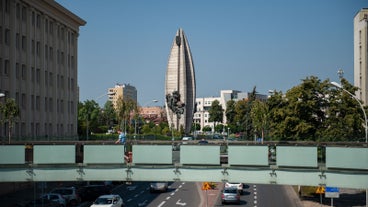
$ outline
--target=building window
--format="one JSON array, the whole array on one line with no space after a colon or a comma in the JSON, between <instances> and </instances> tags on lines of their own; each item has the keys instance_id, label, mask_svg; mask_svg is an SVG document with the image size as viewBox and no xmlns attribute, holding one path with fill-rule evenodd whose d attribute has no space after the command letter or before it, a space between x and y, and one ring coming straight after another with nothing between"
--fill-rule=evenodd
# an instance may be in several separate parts
<instances>
[{"instance_id":1,"label":"building window","mask_svg":"<svg viewBox=\"0 0 368 207\"><path fill-rule=\"evenodd\" d=\"M49 111L52 112L53 110L53 99L51 98L49 98Z\"/></svg>"},{"instance_id":2,"label":"building window","mask_svg":"<svg viewBox=\"0 0 368 207\"><path fill-rule=\"evenodd\" d=\"M16 33L16 49L19 49L20 41L20 37L19 33Z\"/></svg>"},{"instance_id":3,"label":"building window","mask_svg":"<svg viewBox=\"0 0 368 207\"><path fill-rule=\"evenodd\" d=\"M40 28L41 20L41 16L38 14L37 13L36 20L36 27L39 28Z\"/></svg>"},{"instance_id":4,"label":"building window","mask_svg":"<svg viewBox=\"0 0 368 207\"><path fill-rule=\"evenodd\" d=\"M35 42L33 39L31 42L31 48L32 46L31 51L34 56L35 52Z\"/></svg>"},{"instance_id":5,"label":"building window","mask_svg":"<svg viewBox=\"0 0 368 207\"><path fill-rule=\"evenodd\" d=\"M48 99L46 96L44 99L44 104L45 112L47 112L48 108Z\"/></svg>"},{"instance_id":6,"label":"building window","mask_svg":"<svg viewBox=\"0 0 368 207\"><path fill-rule=\"evenodd\" d=\"M35 70L33 66L31 69L31 80L33 84L35 80Z\"/></svg>"},{"instance_id":7,"label":"building window","mask_svg":"<svg viewBox=\"0 0 368 207\"><path fill-rule=\"evenodd\" d=\"M36 73L36 83L38 83L39 85L40 81L40 74L41 76L40 72L41 72L39 68L37 68Z\"/></svg>"},{"instance_id":8,"label":"building window","mask_svg":"<svg viewBox=\"0 0 368 207\"><path fill-rule=\"evenodd\" d=\"M52 62L53 60L53 49L51 46L49 49L49 57Z\"/></svg>"},{"instance_id":9,"label":"building window","mask_svg":"<svg viewBox=\"0 0 368 207\"><path fill-rule=\"evenodd\" d=\"M46 43L45 48L45 52L44 50L45 54L45 59L47 62L48 58L48 47Z\"/></svg>"},{"instance_id":10,"label":"building window","mask_svg":"<svg viewBox=\"0 0 368 207\"><path fill-rule=\"evenodd\" d=\"M51 71L49 74L49 85L52 86L53 86L53 74Z\"/></svg>"},{"instance_id":11,"label":"building window","mask_svg":"<svg viewBox=\"0 0 368 207\"><path fill-rule=\"evenodd\" d=\"M27 45L26 36L22 36L22 50L25 52L27 48Z\"/></svg>"},{"instance_id":12,"label":"building window","mask_svg":"<svg viewBox=\"0 0 368 207\"><path fill-rule=\"evenodd\" d=\"M0 44L4 43L3 42L3 31L1 25L0 27Z\"/></svg>"},{"instance_id":13,"label":"building window","mask_svg":"<svg viewBox=\"0 0 368 207\"><path fill-rule=\"evenodd\" d=\"M34 108L34 95L31 95L31 109L33 112Z\"/></svg>"},{"instance_id":14,"label":"building window","mask_svg":"<svg viewBox=\"0 0 368 207\"><path fill-rule=\"evenodd\" d=\"M22 8L22 21L26 22L27 18L27 9L24 5Z\"/></svg>"},{"instance_id":15,"label":"building window","mask_svg":"<svg viewBox=\"0 0 368 207\"><path fill-rule=\"evenodd\" d=\"M4 75L7 76L9 75L10 68L10 64L9 60L5 60L4 63Z\"/></svg>"},{"instance_id":16,"label":"building window","mask_svg":"<svg viewBox=\"0 0 368 207\"><path fill-rule=\"evenodd\" d=\"M26 65L24 64L22 64L22 80L26 80L27 76Z\"/></svg>"},{"instance_id":17,"label":"building window","mask_svg":"<svg viewBox=\"0 0 368 207\"><path fill-rule=\"evenodd\" d=\"M36 96L36 105L35 103L36 107L36 110L39 111L40 109L40 96Z\"/></svg>"},{"instance_id":18,"label":"building window","mask_svg":"<svg viewBox=\"0 0 368 207\"><path fill-rule=\"evenodd\" d=\"M5 29L5 37L4 41L6 45L10 45L10 30L9 29Z\"/></svg>"},{"instance_id":19,"label":"building window","mask_svg":"<svg viewBox=\"0 0 368 207\"><path fill-rule=\"evenodd\" d=\"M16 74L16 79L19 79L20 78L20 74L19 63L16 63L16 72L15 70Z\"/></svg>"},{"instance_id":20,"label":"building window","mask_svg":"<svg viewBox=\"0 0 368 207\"><path fill-rule=\"evenodd\" d=\"M49 85L48 84L48 73L46 70L44 73L45 86Z\"/></svg>"},{"instance_id":21,"label":"building window","mask_svg":"<svg viewBox=\"0 0 368 207\"><path fill-rule=\"evenodd\" d=\"M19 19L20 17L20 6L18 2L16 5L16 18Z\"/></svg>"},{"instance_id":22,"label":"building window","mask_svg":"<svg viewBox=\"0 0 368 207\"><path fill-rule=\"evenodd\" d=\"M54 25L52 21L49 22L50 26L49 24L50 28L49 26L49 31L50 35L53 35L53 27Z\"/></svg>"},{"instance_id":23,"label":"building window","mask_svg":"<svg viewBox=\"0 0 368 207\"><path fill-rule=\"evenodd\" d=\"M40 43L41 42L37 41L36 46L36 55L39 56L40 56Z\"/></svg>"},{"instance_id":24,"label":"building window","mask_svg":"<svg viewBox=\"0 0 368 207\"><path fill-rule=\"evenodd\" d=\"M22 109L26 109L27 102L26 98L26 94L22 93L22 97L21 104L22 102L21 106L22 104Z\"/></svg>"}]
</instances>

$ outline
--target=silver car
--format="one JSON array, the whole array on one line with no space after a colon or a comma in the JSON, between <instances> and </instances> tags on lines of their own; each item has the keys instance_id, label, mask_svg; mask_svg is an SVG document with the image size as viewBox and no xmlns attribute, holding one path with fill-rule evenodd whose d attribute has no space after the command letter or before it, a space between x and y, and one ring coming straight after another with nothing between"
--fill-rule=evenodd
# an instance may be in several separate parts
<instances>
[{"instance_id":1,"label":"silver car","mask_svg":"<svg viewBox=\"0 0 368 207\"><path fill-rule=\"evenodd\" d=\"M232 187L230 188L224 188L222 192L221 197L222 204L229 203L235 203L240 204L240 194L237 188L236 187Z\"/></svg>"},{"instance_id":2,"label":"silver car","mask_svg":"<svg viewBox=\"0 0 368 207\"><path fill-rule=\"evenodd\" d=\"M168 183L166 182L154 182L156 183L151 183L150 186L150 192L158 192L158 191L162 192L166 192L168 189Z\"/></svg>"}]
</instances>

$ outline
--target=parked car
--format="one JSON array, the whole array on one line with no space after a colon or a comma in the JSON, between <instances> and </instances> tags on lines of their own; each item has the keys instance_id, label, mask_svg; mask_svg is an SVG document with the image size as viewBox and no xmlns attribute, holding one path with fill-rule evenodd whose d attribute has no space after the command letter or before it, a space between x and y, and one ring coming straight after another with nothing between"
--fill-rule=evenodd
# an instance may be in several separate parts
<instances>
[{"instance_id":1,"label":"parked car","mask_svg":"<svg viewBox=\"0 0 368 207\"><path fill-rule=\"evenodd\" d=\"M201 145L205 145L209 143L207 140L203 139L202 138L199 142L198 140L198 144Z\"/></svg>"},{"instance_id":2,"label":"parked car","mask_svg":"<svg viewBox=\"0 0 368 207\"><path fill-rule=\"evenodd\" d=\"M222 204L229 203L235 203L240 204L240 194L237 188L233 187L227 188L225 187L222 192L221 197Z\"/></svg>"},{"instance_id":3,"label":"parked car","mask_svg":"<svg viewBox=\"0 0 368 207\"><path fill-rule=\"evenodd\" d=\"M182 144L188 144L188 141L192 141L194 139L191 137L183 137L182 140Z\"/></svg>"},{"instance_id":4,"label":"parked car","mask_svg":"<svg viewBox=\"0 0 368 207\"><path fill-rule=\"evenodd\" d=\"M111 192L111 188L109 186L105 185L87 185L78 189L78 195L79 195L82 202L85 201L92 201L96 200L99 196L112 193Z\"/></svg>"},{"instance_id":5,"label":"parked car","mask_svg":"<svg viewBox=\"0 0 368 207\"><path fill-rule=\"evenodd\" d=\"M57 202L50 200L41 198L37 198L39 199L32 200L28 202L25 206L26 207L60 207L60 204Z\"/></svg>"},{"instance_id":6,"label":"parked car","mask_svg":"<svg viewBox=\"0 0 368 207\"><path fill-rule=\"evenodd\" d=\"M153 192L166 192L168 189L168 183L166 182L156 182L154 183L150 183L150 190L151 194Z\"/></svg>"},{"instance_id":7,"label":"parked car","mask_svg":"<svg viewBox=\"0 0 368 207\"><path fill-rule=\"evenodd\" d=\"M48 194L44 194L39 198L43 199L47 199L53 201L54 201L60 204L61 207L66 207L66 200L61 194L51 193L46 193Z\"/></svg>"},{"instance_id":8,"label":"parked car","mask_svg":"<svg viewBox=\"0 0 368 207\"><path fill-rule=\"evenodd\" d=\"M124 202L122 198L118 195L114 194L110 194L108 195L102 195L97 198L91 206L92 207L122 207L124 206Z\"/></svg>"},{"instance_id":9,"label":"parked car","mask_svg":"<svg viewBox=\"0 0 368 207\"><path fill-rule=\"evenodd\" d=\"M75 187L59 187L61 188L56 188L50 191L49 193L60 194L66 199L67 204L69 204L73 206L75 206L81 202L80 198Z\"/></svg>"},{"instance_id":10,"label":"parked car","mask_svg":"<svg viewBox=\"0 0 368 207\"><path fill-rule=\"evenodd\" d=\"M237 189L242 196L243 192L243 183L236 183L226 182L225 184L225 188L229 188L233 187Z\"/></svg>"}]
</instances>

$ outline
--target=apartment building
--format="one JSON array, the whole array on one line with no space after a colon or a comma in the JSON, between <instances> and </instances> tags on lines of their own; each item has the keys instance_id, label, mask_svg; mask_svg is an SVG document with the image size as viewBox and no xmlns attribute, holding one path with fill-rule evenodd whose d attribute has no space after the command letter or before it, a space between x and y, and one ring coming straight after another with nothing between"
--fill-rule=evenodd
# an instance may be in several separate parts
<instances>
[{"instance_id":1,"label":"apartment building","mask_svg":"<svg viewBox=\"0 0 368 207\"><path fill-rule=\"evenodd\" d=\"M365 105L368 103L368 8L363 8L358 12L354 18L354 85L360 89L356 93L357 98L363 101Z\"/></svg>"},{"instance_id":2,"label":"apartment building","mask_svg":"<svg viewBox=\"0 0 368 207\"><path fill-rule=\"evenodd\" d=\"M126 100L132 100L136 102L137 104L137 91L135 87L129 84L123 84L117 83L114 88L109 88L108 91L108 100L111 101L115 109L117 109L117 103L119 99Z\"/></svg>"},{"instance_id":3,"label":"apartment building","mask_svg":"<svg viewBox=\"0 0 368 207\"><path fill-rule=\"evenodd\" d=\"M77 138L77 107L79 99L78 77L77 71L79 27L84 26L86 22L53 0L0 0L0 93L4 93L7 98L14 98L20 109L20 116L17 120L12 130L12 136L32 139L52 139ZM2 124L0 128L0 138L6 137L8 128L7 124Z\"/></svg>"}]
</instances>

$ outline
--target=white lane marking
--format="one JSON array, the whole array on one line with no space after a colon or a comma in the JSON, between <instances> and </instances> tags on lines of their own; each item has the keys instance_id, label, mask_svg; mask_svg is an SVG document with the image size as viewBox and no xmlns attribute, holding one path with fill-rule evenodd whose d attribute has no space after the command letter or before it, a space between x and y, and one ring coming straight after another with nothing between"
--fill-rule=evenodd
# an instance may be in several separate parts
<instances>
[{"instance_id":1,"label":"white lane marking","mask_svg":"<svg viewBox=\"0 0 368 207\"><path fill-rule=\"evenodd\" d=\"M186 206L186 203L182 203L180 202L181 200L180 198L176 203L176 205Z\"/></svg>"},{"instance_id":2,"label":"white lane marking","mask_svg":"<svg viewBox=\"0 0 368 207\"><path fill-rule=\"evenodd\" d=\"M146 200L142 203L138 203L138 205L139 207L142 206L146 206L148 201L149 200Z\"/></svg>"},{"instance_id":3,"label":"white lane marking","mask_svg":"<svg viewBox=\"0 0 368 207\"><path fill-rule=\"evenodd\" d=\"M166 200L168 200L172 197L166 197Z\"/></svg>"},{"instance_id":4,"label":"white lane marking","mask_svg":"<svg viewBox=\"0 0 368 207\"><path fill-rule=\"evenodd\" d=\"M128 199L127 202L133 201L132 200L132 199Z\"/></svg>"},{"instance_id":5,"label":"white lane marking","mask_svg":"<svg viewBox=\"0 0 368 207\"><path fill-rule=\"evenodd\" d=\"M169 194L172 196L176 194L174 193Z\"/></svg>"},{"instance_id":6,"label":"white lane marking","mask_svg":"<svg viewBox=\"0 0 368 207\"><path fill-rule=\"evenodd\" d=\"M158 207L162 207L165 203L165 201L161 202L158 206Z\"/></svg>"},{"instance_id":7,"label":"white lane marking","mask_svg":"<svg viewBox=\"0 0 368 207\"><path fill-rule=\"evenodd\" d=\"M136 186L129 186L126 188L130 191L134 190L138 187Z\"/></svg>"}]
</instances>

